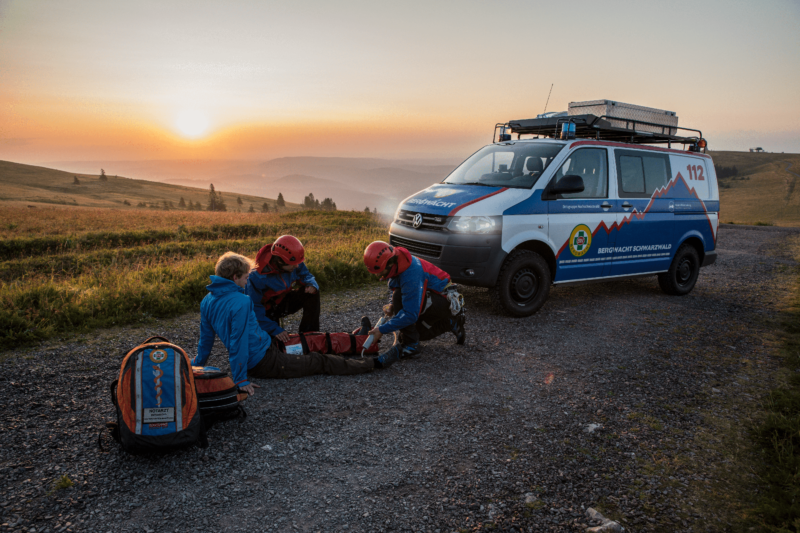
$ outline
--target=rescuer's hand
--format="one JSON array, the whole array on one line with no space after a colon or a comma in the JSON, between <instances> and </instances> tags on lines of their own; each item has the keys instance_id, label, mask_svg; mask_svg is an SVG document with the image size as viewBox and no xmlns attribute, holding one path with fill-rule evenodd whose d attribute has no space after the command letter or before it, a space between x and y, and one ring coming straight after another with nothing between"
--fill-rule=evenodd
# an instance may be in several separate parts
<instances>
[{"instance_id":1,"label":"rescuer's hand","mask_svg":"<svg viewBox=\"0 0 800 533\"><path fill-rule=\"evenodd\" d=\"M288 332L284 331L274 337L284 343L285 343L289 341L290 340Z\"/></svg>"},{"instance_id":2,"label":"rescuer's hand","mask_svg":"<svg viewBox=\"0 0 800 533\"><path fill-rule=\"evenodd\" d=\"M255 394L255 389L254 385L250 384L250 385L239 387L239 389L248 393L248 395L252 395L251 396Z\"/></svg>"},{"instance_id":3,"label":"rescuer's hand","mask_svg":"<svg viewBox=\"0 0 800 533\"><path fill-rule=\"evenodd\" d=\"M372 342L379 342L383 334L380 331L377 327L369 331L369 335L373 335L374 337L374 341Z\"/></svg>"},{"instance_id":4,"label":"rescuer's hand","mask_svg":"<svg viewBox=\"0 0 800 533\"><path fill-rule=\"evenodd\" d=\"M383 306L383 312L386 317L391 317L394 315L394 311L393 306L392 304L387 304Z\"/></svg>"},{"instance_id":5,"label":"rescuer's hand","mask_svg":"<svg viewBox=\"0 0 800 533\"><path fill-rule=\"evenodd\" d=\"M305 288L305 292L309 294L315 294L317 291L318 290L314 287L312 286L308 286Z\"/></svg>"}]
</instances>

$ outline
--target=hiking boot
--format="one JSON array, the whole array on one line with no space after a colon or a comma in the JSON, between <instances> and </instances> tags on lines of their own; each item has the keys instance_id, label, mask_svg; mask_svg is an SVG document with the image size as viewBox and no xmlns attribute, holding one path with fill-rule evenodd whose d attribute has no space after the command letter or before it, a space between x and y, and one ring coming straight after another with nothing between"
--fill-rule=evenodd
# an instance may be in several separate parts
<instances>
[{"instance_id":1,"label":"hiking boot","mask_svg":"<svg viewBox=\"0 0 800 533\"><path fill-rule=\"evenodd\" d=\"M451 330L456 337L456 341L458 345L464 345L466 337L465 326L465 315L463 312L452 318L451 317L452 328Z\"/></svg>"},{"instance_id":2,"label":"hiking boot","mask_svg":"<svg viewBox=\"0 0 800 533\"><path fill-rule=\"evenodd\" d=\"M405 344L399 345L401 349L401 352L399 356L400 359L417 359L421 357L421 348L419 342L411 344Z\"/></svg>"},{"instance_id":3,"label":"hiking boot","mask_svg":"<svg viewBox=\"0 0 800 533\"><path fill-rule=\"evenodd\" d=\"M375 358L375 367L381 369L385 369L392 365L392 364L400 359L400 354L402 350L401 345L394 345L387 351L380 355Z\"/></svg>"},{"instance_id":4,"label":"hiking boot","mask_svg":"<svg viewBox=\"0 0 800 533\"><path fill-rule=\"evenodd\" d=\"M372 328L371 321L366 315L361 318L361 328L357 330L354 334L359 335L367 335Z\"/></svg>"}]
</instances>

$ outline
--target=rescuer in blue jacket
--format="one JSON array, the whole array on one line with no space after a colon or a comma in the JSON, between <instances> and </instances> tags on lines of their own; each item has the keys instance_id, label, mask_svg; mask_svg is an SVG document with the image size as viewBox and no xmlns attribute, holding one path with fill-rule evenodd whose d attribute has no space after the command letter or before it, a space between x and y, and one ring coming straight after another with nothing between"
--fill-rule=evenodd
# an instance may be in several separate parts
<instances>
[{"instance_id":1,"label":"rescuer in blue jacket","mask_svg":"<svg viewBox=\"0 0 800 533\"><path fill-rule=\"evenodd\" d=\"M272 341L270 335L261 328L257 321L252 300L243 293L253 263L243 256L228 251L218 261L208 286L209 294L205 296L201 303L200 337L196 356L192 361L193 366L204 366L210 354L216 334L220 339L228 352L233 381L241 389L253 395L255 391L253 385L248 381L248 376L256 378L292 378L318 374L349 375L373 371L375 358L349 359L336 355L312 352L307 354L289 354L281 352Z\"/></svg>"},{"instance_id":2,"label":"rescuer in blue jacket","mask_svg":"<svg viewBox=\"0 0 800 533\"><path fill-rule=\"evenodd\" d=\"M385 308L386 315L391 317L387 322L369 331L378 341L384 334L399 332L399 342L375 359L375 368L385 368L401 358L418 358L421 351L419 341L431 339L449 331L455 334L458 345L465 342L463 299L454 295L458 302L455 316L451 310L450 292L453 288L448 274L429 262L414 256L405 248L392 246L382 241L375 241L368 246L364 254L364 262L371 273L389 280L388 285L392 292L392 303Z\"/></svg>"},{"instance_id":3,"label":"rescuer in blue jacket","mask_svg":"<svg viewBox=\"0 0 800 533\"><path fill-rule=\"evenodd\" d=\"M249 273L245 292L252 299L257 319L261 328L272 336L286 343L289 339L288 333L279 325L280 318L293 314L302 309L303 315L298 329L299 333L320 330L320 297L318 284L304 263L304 247L298 239L290 235L280 236L274 243L268 244L261 248L256 257L256 268Z\"/></svg>"}]
</instances>

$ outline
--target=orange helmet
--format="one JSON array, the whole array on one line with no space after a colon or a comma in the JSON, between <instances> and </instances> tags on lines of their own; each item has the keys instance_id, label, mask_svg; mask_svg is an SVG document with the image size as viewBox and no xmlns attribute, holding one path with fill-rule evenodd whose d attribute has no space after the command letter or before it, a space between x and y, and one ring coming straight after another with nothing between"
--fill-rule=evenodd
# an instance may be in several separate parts
<instances>
[{"instance_id":1,"label":"orange helmet","mask_svg":"<svg viewBox=\"0 0 800 533\"><path fill-rule=\"evenodd\" d=\"M389 244L383 241L374 241L365 249L364 256L364 262L370 273L378 275L384 271L389 260L395 256L395 249Z\"/></svg>"},{"instance_id":2,"label":"orange helmet","mask_svg":"<svg viewBox=\"0 0 800 533\"><path fill-rule=\"evenodd\" d=\"M286 265L298 265L304 261L304 248L302 244L296 237L289 235L283 235L274 242L271 249L272 255L280 258Z\"/></svg>"}]
</instances>

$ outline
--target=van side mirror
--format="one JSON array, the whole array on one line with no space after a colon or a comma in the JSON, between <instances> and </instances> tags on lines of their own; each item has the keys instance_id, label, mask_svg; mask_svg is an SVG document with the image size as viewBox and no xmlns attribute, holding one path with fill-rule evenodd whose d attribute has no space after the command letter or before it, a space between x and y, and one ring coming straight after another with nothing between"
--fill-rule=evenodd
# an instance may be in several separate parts
<instances>
[{"instance_id":1,"label":"van side mirror","mask_svg":"<svg viewBox=\"0 0 800 533\"><path fill-rule=\"evenodd\" d=\"M581 177L576 175L567 175L558 180L551 188L549 192L553 195L566 194L573 194L582 192L586 189L584 183Z\"/></svg>"}]
</instances>

